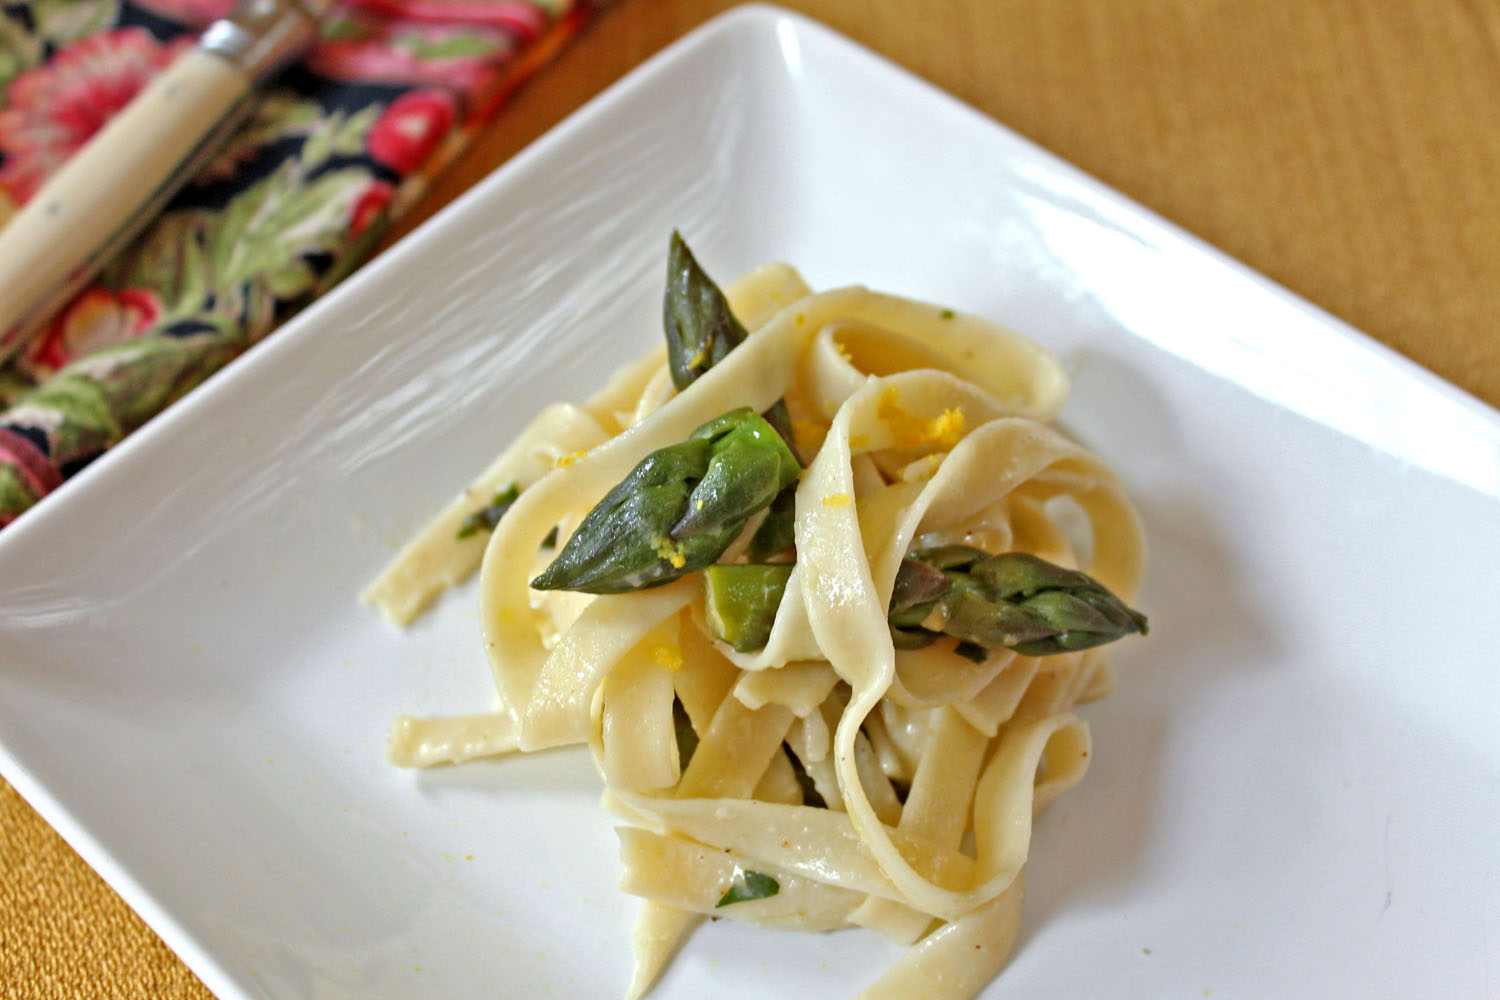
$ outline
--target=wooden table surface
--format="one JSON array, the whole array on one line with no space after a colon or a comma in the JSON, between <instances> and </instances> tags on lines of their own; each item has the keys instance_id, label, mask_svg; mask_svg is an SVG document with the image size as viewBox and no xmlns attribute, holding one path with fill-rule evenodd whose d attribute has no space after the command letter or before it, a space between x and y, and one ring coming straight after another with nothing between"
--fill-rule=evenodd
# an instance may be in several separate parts
<instances>
[{"instance_id":1,"label":"wooden table surface","mask_svg":"<svg viewBox=\"0 0 1500 1000\"><path fill-rule=\"evenodd\" d=\"M1500 407L1500 0L877 0L787 0L785 6L802 11L922 76L1485 401ZM0 781L0 998L209 997L197 979L9 787ZM619 0L527 87L391 238L415 225L661 47L733 4L722 0Z\"/></svg>"}]
</instances>

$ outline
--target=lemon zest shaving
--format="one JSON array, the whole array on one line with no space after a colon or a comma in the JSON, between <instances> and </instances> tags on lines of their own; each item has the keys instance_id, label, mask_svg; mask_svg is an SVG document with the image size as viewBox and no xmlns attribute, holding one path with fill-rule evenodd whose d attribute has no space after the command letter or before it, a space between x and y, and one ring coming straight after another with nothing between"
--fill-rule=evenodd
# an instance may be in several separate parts
<instances>
[{"instance_id":1,"label":"lemon zest shaving","mask_svg":"<svg viewBox=\"0 0 1500 1000\"><path fill-rule=\"evenodd\" d=\"M684 667L684 659L680 650L677 646L664 643L659 643L651 647L650 654L653 660L659 665L673 672L679 672Z\"/></svg>"},{"instance_id":2,"label":"lemon zest shaving","mask_svg":"<svg viewBox=\"0 0 1500 1000\"><path fill-rule=\"evenodd\" d=\"M928 419L912 414L899 404L899 393L895 386L889 386L882 392L877 408L877 416L886 424L892 435L894 444L900 447L918 447L924 445L935 445L944 449L951 449L963 436L965 420L962 408L948 408L935 418Z\"/></svg>"},{"instance_id":3,"label":"lemon zest shaving","mask_svg":"<svg viewBox=\"0 0 1500 1000\"><path fill-rule=\"evenodd\" d=\"M654 547L658 557L667 561L675 568L680 569L685 566L686 560L681 545L666 537L662 537L655 540Z\"/></svg>"}]
</instances>

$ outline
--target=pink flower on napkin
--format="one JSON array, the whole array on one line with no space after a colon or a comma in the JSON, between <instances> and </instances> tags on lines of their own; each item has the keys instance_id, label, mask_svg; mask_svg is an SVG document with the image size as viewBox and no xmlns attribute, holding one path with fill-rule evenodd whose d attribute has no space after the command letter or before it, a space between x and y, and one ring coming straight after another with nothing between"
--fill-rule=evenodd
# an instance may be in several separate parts
<instances>
[{"instance_id":1,"label":"pink flower on napkin","mask_svg":"<svg viewBox=\"0 0 1500 1000\"><path fill-rule=\"evenodd\" d=\"M404 176L414 171L446 136L456 117L455 100L445 90L425 89L404 93L388 106L371 129L366 139L367 150L375 160Z\"/></svg>"},{"instance_id":2,"label":"pink flower on napkin","mask_svg":"<svg viewBox=\"0 0 1500 1000\"><path fill-rule=\"evenodd\" d=\"M392 185L383 181L376 180L370 182L357 197L351 209L350 235L355 238L361 237L389 206L395 191Z\"/></svg>"},{"instance_id":3,"label":"pink flower on napkin","mask_svg":"<svg viewBox=\"0 0 1500 1000\"><path fill-rule=\"evenodd\" d=\"M306 58L307 68L330 78L353 81L371 80L390 85L421 84L447 86L466 95L482 90L497 76L513 45L505 35L488 38L473 30L429 29L419 32L410 32L400 37L377 37L356 41L326 41L316 46Z\"/></svg>"},{"instance_id":4,"label":"pink flower on napkin","mask_svg":"<svg viewBox=\"0 0 1500 1000\"><path fill-rule=\"evenodd\" d=\"M188 38L162 45L141 28L126 28L92 36L59 51L49 62L23 73L10 84L7 103L0 111L0 183L17 203L26 201L41 185L46 177L87 141L115 112L126 105L153 75L168 64L182 48L193 44Z\"/></svg>"},{"instance_id":5,"label":"pink flower on napkin","mask_svg":"<svg viewBox=\"0 0 1500 1000\"><path fill-rule=\"evenodd\" d=\"M34 377L42 378L60 369L72 360L99 349L139 335L153 327L162 316L163 306L155 294L147 289L129 288L116 291L94 286L77 297L53 321L45 333L30 346L25 357L25 366Z\"/></svg>"},{"instance_id":6,"label":"pink flower on napkin","mask_svg":"<svg viewBox=\"0 0 1500 1000\"><path fill-rule=\"evenodd\" d=\"M497 82L516 53L547 30L548 18L538 4L481 0L348 0L324 26L322 37L305 58L308 69L335 79L396 85L441 85L467 97L484 93Z\"/></svg>"}]
</instances>

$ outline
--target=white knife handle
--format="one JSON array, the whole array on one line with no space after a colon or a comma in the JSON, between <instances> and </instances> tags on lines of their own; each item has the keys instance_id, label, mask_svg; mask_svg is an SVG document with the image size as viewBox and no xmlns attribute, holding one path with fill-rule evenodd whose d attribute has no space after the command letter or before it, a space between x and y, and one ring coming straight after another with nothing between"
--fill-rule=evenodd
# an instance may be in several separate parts
<instances>
[{"instance_id":1,"label":"white knife handle","mask_svg":"<svg viewBox=\"0 0 1500 1000\"><path fill-rule=\"evenodd\" d=\"M33 336L50 315L80 289L99 266L136 232L137 223L157 213L189 170L201 165L198 150L210 148L222 129L232 126L253 77L237 63L199 47L180 55L47 181L0 231L0 362Z\"/></svg>"}]
</instances>

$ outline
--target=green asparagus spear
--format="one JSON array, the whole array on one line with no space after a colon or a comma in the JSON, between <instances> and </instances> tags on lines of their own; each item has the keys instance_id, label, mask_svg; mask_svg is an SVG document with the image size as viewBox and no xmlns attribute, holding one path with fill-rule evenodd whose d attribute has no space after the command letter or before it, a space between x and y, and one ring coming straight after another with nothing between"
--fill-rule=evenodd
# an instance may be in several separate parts
<instances>
[{"instance_id":1,"label":"green asparagus spear","mask_svg":"<svg viewBox=\"0 0 1500 1000\"><path fill-rule=\"evenodd\" d=\"M765 564L713 565L705 570L705 609L710 632L739 651L748 652L765 647L793 565L784 564Z\"/></svg>"},{"instance_id":2,"label":"green asparagus spear","mask_svg":"<svg viewBox=\"0 0 1500 1000\"><path fill-rule=\"evenodd\" d=\"M664 323L668 349L670 371L676 388L683 390L747 338L746 330L733 315L724 294L702 269L678 232L674 230L670 240L664 312Z\"/></svg>"},{"instance_id":3,"label":"green asparagus spear","mask_svg":"<svg viewBox=\"0 0 1500 1000\"><path fill-rule=\"evenodd\" d=\"M993 556L962 545L910 552L897 573L887 620L897 649L922 648L945 634L960 640L954 651L981 662L992 648L1006 647L1032 657L1079 650L1110 642L1129 634L1147 632L1147 620L1086 574L1068 570L1031 555L1017 552ZM791 568L788 564L713 567L707 577L710 632L742 652L763 648ZM768 584L777 577L783 578L780 588Z\"/></svg>"},{"instance_id":4,"label":"green asparagus spear","mask_svg":"<svg viewBox=\"0 0 1500 1000\"><path fill-rule=\"evenodd\" d=\"M744 528L750 517L766 506L800 474L800 465L777 432L749 407L742 407L702 425L686 441L657 450L646 457L589 512L552 564L530 584L537 589L561 589L600 594L619 593L662 584L712 564Z\"/></svg>"},{"instance_id":5,"label":"green asparagus spear","mask_svg":"<svg viewBox=\"0 0 1500 1000\"><path fill-rule=\"evenodd\" d=\"M674 230L670 239L666 290L664 298L664 324L672 379L679 390L684 389L746 339L748 333L731 312L727 298L697 262L680 233ZM790 487L778 500L751 544L751 558L760 561L791 546L792 495ZM794 441L790 415L783 400L779 400L762 414L791 447Z\"/></svg>"},{"instance_id":6,"label":"green asparagus spear","mask_svg":"<svg viewBox=\"0 0 1500 1000\"><path fill-rule=\"evenodd\" d=\"M994 555L964 545L910 552L898 573L889 619L894 640L904 649L924 645L943 633L986 649L1006 647L1026 655L1039 656L1091 648L1133 633L1147 633L1147 617L1129 608L1104 586L1082 572L1068 570L1031 555L1017 552ZM945 587L937 581L934 571L944 577Z\"/></svg>"}]
</instances>

